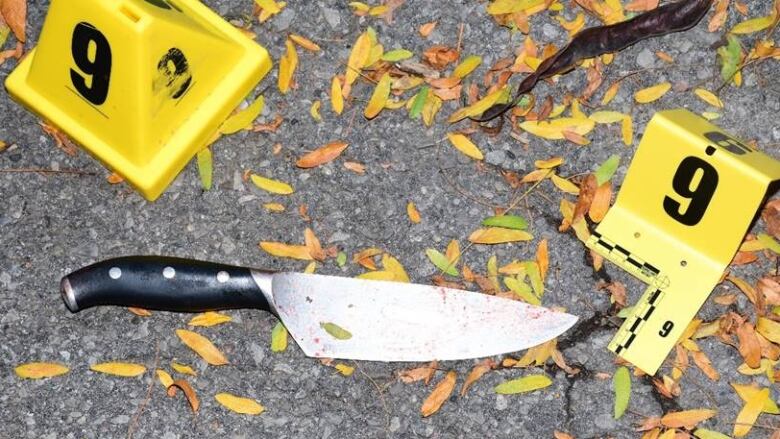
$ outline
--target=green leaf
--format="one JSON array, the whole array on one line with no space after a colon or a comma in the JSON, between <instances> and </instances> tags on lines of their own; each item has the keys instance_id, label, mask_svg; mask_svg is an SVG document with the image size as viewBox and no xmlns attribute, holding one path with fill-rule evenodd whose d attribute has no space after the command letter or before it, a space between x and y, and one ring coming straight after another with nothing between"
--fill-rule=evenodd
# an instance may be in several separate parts
<instances>
[{"instance_id":1,"label":"green leaf","mask_svg":"<svg viewBox=\"0 0 780 439\"><path fill-rule=\"evenodd\" d=\"M429 91L429 86L425 85L427 86L423 86L414 98L412 105L409 112L409 117L412 119L418 119L420 116L428 95Z\"/></svg>"},{"instance_id":2,"label":"green leaf","mask_svg":"<svg viewBox=\"0 0 780 439\"><path fill-rule=\"evenodd\" d=\"M541 301L532 291L531 287L526 283L514 277L508 276L503 279L504 283L510 290L516 294L522 299L529 304L538 306L541 305Z\"/></svg>"},{"instance_id":3,"label":"green leaf","mask_svg":"<svg viewBox=\"0 0 780 439\"><path fill-rule=\"evenodd\" d=\"M414 55L411 51L404 49L395 49L382 54L381 60L389 62L395 62L404 60L412 57Z\"/></svg>"},{"instance_id":4,"label":"green leaf","mask_svg":"<svg viewBox=\"0 0 780 439\"><path fill-rule=\"evenodd\" d=\"M272 331L271 338L271 350L274 352L282 352L286 350L288 342L288 333L286 329L282 323L278 322Z\"/></svg>"},{"instance_id":5,"label":"green leaf","mask_svg":"<svg viewBox=\"0 0 780 439\"><path fill-rule=\"evenodd\" d=\"M524 266L526 273L529 279L534 292L537 297L541 298L544 293L544 285L542 280L540 271L539 266L535 261L525 261Z\"/></svg>"},{"instance_id":6,"label":"green leaf","mask_svg":"<svg viewBox=\"0 0 780 439\"><path fill-rule=\"evenodd\" d=\"M343 267L346 263L347 259L347 256L345 252L342 251L337 254L336 261L339 267Z\"/></svg>"},{"instance_id":7,"label":"green leaf","mask_svg":"<svg viewBox=\"0 0 780 439\"><path fill-rule=\"evenodd\" d=\"M347 340L352 338L352 334L348 331L341 327L333 323L327 322L321 322L320 325L326 332L335 338L341 340Z\"/></svg>"},{"instance_id":8,"label":"green leaf","mask_svg":"<svg viewBox=\"0 0 780 439\"><path fill-rule=\"evenodd\" d=\"M494 388L495 392L501 394L512 394L525 393L544 388L549 386L552 384L552 380L548 377L544 375L530 375L528 376L503 382Z\"/></svg>"},{"instance_id":9,"label":"green leaf","mask_svg":"<svg viewBox=\"0 0 780 439\"><path fill-rule=\"evenodd\" d=\"M624 366L618 368L613 377L613 387L615 395L614 408L614 418L618 419L623 415L627 408L629 403L631 391L631 380L629 370Z\"/></svg>"},{"instance_id":10,"label":"green leaf","mask_svg":"<svg viewBox=\"0 0 780 439\"><path fill-rule=\"evenodd\" d=\"M717 52L720 57L722 66L721 67L721 76L726 81L731 81L736 73L737 71L740 58L741 47L739 38L730 34L728 36L728 46L718 48Z\"/></svg>"},{"instance_id":11,"label":"green leaf","mask_svg":"<svg viewBox=\"0 0 780 439\"><path fill-rule=\"evenodd\" d=\"M622 318L624 319L628 317L632 314L634 310L634 306L629 306L631 307L626 307L622 309L617 313L617 317Z\"/></svg>"},{"instance_id":12,"label":"green leaf","mask_svg":"<svg viewBox=\"0 0 780 439\"><path fill-rule=\"evenodd\" d=\"M702 428L698 428L692 433L696 438L703 439L731 439L731 437L727 435L714 431Z\"/></svg>"},{"instance_id":13,"label":"green leaf","mask_svg":"<svg viewBox=\"0 0 780 439\"><path fill-rule=\"evenodd\" d=\"M522 230L526 230L528 225L527 222L524 218L518 216L512 215L502 215L498 216L494 216L487 218L482 221L482 226L501 227L511 229Z\"/></svg>"},{"instance_id":14,"label":"green leaf","mask_svg":"<svg viewBox=\"0 0 780 439\"><path fill-rule=\"evenodd\" d=\"M597 185L600 186L604 183L610 180L616 171L620 163L620 155L612 155L596 170L595 174L597 181Z\"/></svg>"},{"instance_id":15,"label":"green leaf","mask_svg":"<svg viewBox=\"0 0 780 439\"><path fill-rule=\"evenodd\" d=\"M770 250L776 253L776 254L780 254L780 244L774 238L769 235L765 233L762 233L757 236L758 241L760 242Z\"/></svg>"},{"instance_id":16,"label":"green leaf","mask_svg":"<svg viewBox=\"0 0 780 439\"><path fill-rule=\"evenodd\" d=\"M452 262L448 260L446 256L437 250L429 248L430 249L426 249L426 254L432 263L440 270L444 273L453 276L458 276L459 274L458 270L454 266Z\"/></svg>"},{"instance_id":17,"label":"green leaf","mask_svg":"<svg viewBox=\"0 0 780 439\"><path fill-rule=\"evenodd\" d=\"M5 24L4 22L0 21L0 47L1 49L4 45L10 33L10 27Z\"/></svg>"},{"instance_id":18,"label":"green leaf","mask_svg":"<svg viewBox=\"0 0 780 439\"><path fill-rule=\"evenodd\" d=\"M197 153L197 159L198 169L202 185L205 190L210 190L212 186L213 163L211 149L207 147Z\"/></svg>"},{"instance_id":19,"label":"green leaf","mask_svg":"<svg viewBox=\"0 0 780 439\"><path fill-rule=\"evenodd\" d=\"M223 123L219 130L223 134L232 134L247 128L252 124L255 119L259 116L263 109L264 103L264 97L261 95L250 105L246 108L231 116L226 120Z\"/></svg>"}]
</instances>

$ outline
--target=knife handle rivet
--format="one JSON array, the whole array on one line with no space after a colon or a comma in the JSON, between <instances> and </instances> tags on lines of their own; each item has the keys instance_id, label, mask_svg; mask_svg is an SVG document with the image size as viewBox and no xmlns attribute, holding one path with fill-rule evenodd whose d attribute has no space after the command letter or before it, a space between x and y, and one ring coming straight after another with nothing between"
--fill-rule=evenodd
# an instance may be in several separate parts
<instances>
[{"instance_id":1,"label":"knife handle rivet","mask_svg":"<svg viewBox=\"0 0 780 439\"><path fill-rule=\"evenodd\" d=\"M219 271L217 274L217 280L219 283L223 283L227 282L230 278L230 274L225 271Z\"/></svg>"},{"instance_id":2,"label":"knife handle rivet","mask_svg":"<svg viewBox=\"0 0 780 439\"><path fill-rule=\"evenodd\" d=\"M163 269L163 275L166 279L170 279L174 278L176 273L174 268L169 266Z\"/></svg>"},{"instance_id":3,"label":"knife handle rivet","mask_svg":"<svg viewBox=\"0 0 780 439\"><path fill-rule=\"evenodd\" d=\"M111 267L109 271L109 276L110 278L115 280L120 278L122 274L121 268L117 267Z\"/></svg>"}]
</instances>

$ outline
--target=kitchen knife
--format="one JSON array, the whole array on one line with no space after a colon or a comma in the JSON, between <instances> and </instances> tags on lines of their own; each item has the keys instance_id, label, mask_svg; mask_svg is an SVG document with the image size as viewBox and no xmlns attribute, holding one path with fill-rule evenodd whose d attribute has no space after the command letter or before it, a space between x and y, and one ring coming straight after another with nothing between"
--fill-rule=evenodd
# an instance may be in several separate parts
<instances>
[{"instance_id":1,"label":"kitchen knife","mask_svg":"<svg viewBox=\"0 0 780 439\"><path fill-rule=\"evenodd\" d=\"M73 312L100 305L113 305L182 312L200 312L219 309L254 308L270 312L279 318L307 356L380 361L416 361L451 360L483 357L522 350L555 338L574 324L578 317L521 302L484 294L434 286L297 273L279 273L201 261L155 256L131 256L102 261L73 272L61 280L61 292L66 306Z\"/></svg>"}]
</instances>

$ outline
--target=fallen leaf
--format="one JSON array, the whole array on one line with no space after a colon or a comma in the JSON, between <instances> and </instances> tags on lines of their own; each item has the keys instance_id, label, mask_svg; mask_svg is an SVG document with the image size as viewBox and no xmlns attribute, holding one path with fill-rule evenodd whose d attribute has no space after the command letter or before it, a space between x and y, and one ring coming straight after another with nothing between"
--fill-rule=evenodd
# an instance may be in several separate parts
<instances>
[{"instance_id":1,"label":"fallen leaf","mask_svg":"<svg viewBox=\"0 0 780 439\"><path fill-rule=\"evenodd\" d=\"M202 186L204 190L210 190L212 186L213 163L212 154L210 148L206 147L197 153L197 160L198 170Z\"/></svg>"},{"instance_id":2,"label":"fallen leaf","mask_svg":"<svg viewBox=\"0 0 780 439\"><path fill-rule=\"evenodd\" d=\"M407 214L409 218L412 223L417 224L421 222L421 218L420 214L415 205L411 200L407 204Z\"/></svg>"},{"instance_id":3,"label":"fallen leaf","mask_svg":"<svg viewBox=\"0 0 780 439\"><path fill-rule=\"evenodd\" d=\"M197 374L193 368L187 365L182 364L175 362L171 362L171 366L175 371L179 373L193 376L197 376Z\"/></svg>"},{"instance_id":4,"label":"fallen leaf","mask_svg":"<svg viewBox=\"0 0 780 439\"><path fill-rule=\"evenodd\" d=\"M141 375L146 371L146 367L140 364L117 362L108 362L91 365L90 369L97 372L124 377L135 377Z\"/></svg>"},{"instance_id":5,"label":"fallen leaf","mask_svg":"<svg viewBox=\"0 0 780 439\"><path fill-rule=\"evenodd\" d=\"M697 428L693 433L694 436L699 439L731 439L730 437L724 434L715 431L702 428Z\"/></svg>"},{"instance_id":6,"label":"fallen leaf","mask_svg":"<svg viewBox=\"0 0 780 439\"><path fill-rule=\"evenodd\" d=\"M256 174L252 174L251 177L252 182L259 188L271 193L285 195L293 194L294 190L289 184L279 181L267 178L261 176Z\"/></svg>"},{"instance_id":7,"label":"fallen leaf","mask_svg":"<svg viewBox=\"0 0 780 439\"><path fill-rule=\"evenodd\" d=\"M621 82L619 81L612 84L606 91L602 98L601 105L605 106L611 102L617 94L619 90Z\"/></svg>"},{"instance_id":8,"label":"fallen leaf","mask_svg":"<svg viewBox=\"0 0 780 439\"><path fill-rule=\"evenodd\" d=\"M408 275L399 260L386 253L382 255L382 264L384 269L394 274L394 281L399 282L404 282L406 283L410 282Z\"/></svg>"},{"instance_id":9,"label":"fallen leaf","mask_svg":"<svg viewBox=\"0 0 780 439\"><path fill-rule=\"evenodd\" d=\"M480 115L493 105L506 93L506 89L502 88L491 93L469 106L459 109L448 118L448 123L453 123L465 118Z\"/></svg>"},{"instance_id":10,"label":"fallen leaf","mask_svg":"<svg viewBox=\"0 0 780 439\"><path fill-rule=\"evenodd\" d=\"M382 76L374 90L372 95L364 111L364 117L368 119L372 119L378 115L385 106L389 96L391 87L391 76L386 71Z\"/></svg>"},{"instance_id":11,"label":"fallen leaf","mask_svg":"<svg viewBox=\"0 0 780 439\"><path fill-rule=\"evenodd\" d=\"M739 342L739 352L750 368L758 368L761 357L761 352L754 326L748 322L745 322L737 327L736 332Z\"/></svg>"},{"instance_id":12,"label":"fallen leaf","mask_svg":"<svg viewBox=\"0 0 780 439\"><path fill-rule=\"evenodd\" d=\"M286 53L280 58L279 63L278 86L279 90L282 94L286 94L289 90L292 84L293 78L298 62L297 52L293 43L289 39L285 41L286 47Z\"/></svg>"},{"instance_id":13,"label":"fallen leaf","mask_svg":"<svg viewBox=\"0 0 780 439\"><path fill-rule=\"evenodd\" d=\"M259 415L266 409L256 401L252 399L241 397L228 393L223 393L215 394L215 399L223 406L236 413L252 415Z\"/></svg>"},{"instance_id":14,"label":"fallen leaf","mask_svg":"<svg viewBox=\"0 0 780 439\"><path fill-rule=\"evenodd\" d=\"M462 134L458 133L448 133L447 136L448 139L453 146L465 155L471 158L478 160L482 160L484 157L482 153L479 149L469 138Z\"/></svg>"},{"instance_id":15,"label":"fallen leaf","mask_svg":"<svg viewBox=\"0 0 780 439\"><path fill-rule=\"evenodd\" d=\"M633 143L633 122L631 116L626 115L621 124L621 130L623 141L626 146L631 146Z\"/></svg>"},{"instance_id":16,"label":"fallen leaf","mask_svg":"<svg viewBox=\"0 0 780 439\"><path fill-rule=\"evenodd\" d=\"M381 60L389 62L396 62L411 58L414 54L410 51L405 49L395 49L384 53L381 58Z\"/></svg>"},{"instance_id":17,"label":"fallen leaf","mask_svg":"<svg viewBox=\"0 0 780 439\"><path fill-rule=\"evenodd\" d=\"M496 244L520 241L525 241L532 240L533 236L529 233L521 230L515 230L503 228L490 227L476 230L470 235L468 239L475 244Z\"/></svg>"},{"instance_id":18,"label":"fallen leaf","mask_svg":"<svg viewBox=\"0 0 780 439\"><path fill-rule=\"evenodd\" d=\"M464 397L470 387L486 373L495 367L495 362L491 359L485 359L473 367L469 374L466 378L462 386L460 394L461 397Z\"/></svg>"},{"instance_id":19,"label":"fallen leaf","mask_svg":"<svg viewBox=\"0 0 780 439\"><path fill-rule=\"evenodd\" d=\"M620 163L620 155L611 155L605 162L600 165L598 169L594 173L596 180L596 185L600 186L611 179L614 175Z\"/></svg>"},{"instance_id":20,"label":"fallen leaf","mask_svg":"<svg viewBox=\"0 0 780 439\"><path fill-rule=\"evenodd\" d=\"M729 32L732 34L748 34L758 32L768 28L774 24L775 17L771 15L770 16L766 16L754 18L741 22L734 26Z\"/></svg>"},{"instance_id":21,"label":"fallen leaf","mask_svg":"<svg viewBox=\"0 0 780 439\"><path fill-rule=\"evenodd\" d=\"M574 184L569 180L562 178L555 174L552 174L550 177L551 180L556 187L566 193L574 195L579 195L579 187Z\"/></svg>"},{"instance_id":22,"label":"fallen leaf","mask_svg":"<svg viewBox=\"0 0 780 439\"><path fill-rule=\"evenodd\" d=\"M487 218L482 221L481 225L488 227L498 227L519 230L523 230L527 229L528 225L527 221L522 217L514 215L500 215Z\"/></svg>"},{"instance_id":23,"label":"fallen leaf","mask_svg":"<svg viewBox=\"0 0 780 439\"><path fill-rule=\"evenodd\" d=\"M662 425L668 428L681 428L692 429L699 423L714 416L718 413L716 410L704 409L696 409L690 410L666 413L660 420Z\"/></svg>"},{"instance_id":24,"label":"fallen leaf","mask_svg":"<svg viewBox=\"0 0 780 439\"><path fill-rule=\"evenodd\" d=\"M625 412L629 403L631 391L631 380L629 370L625 367L619 367L616 371L613 380L613 388L615 396L614 405L614 418L619 419Z\"/></svg>"},{"instance_id":25,"label":"fallen leaf","mask_svg":"<svg viewBox=\"0 0 780 439\"><path fill-rule=\"evenodd\" d=\"M132 307L128 307L127 309L133 314L138 316L141 317L148 317L152 315L151 311L142 308Z\"/></svg>"},{"instance_id":26,"label":"fallen leaf","mask_svg":"<svg viewBox=\"0 0 780 439\"><path fill-rule=\"evenodd\" d=\"M552 380L545 375L538 374L536 375L529 375L524 377L506 381L495 387L495 392L499 394L514 394L525 393L551 386Z\"/></svg>"},{"instance_id":27,"label":"fallen leaf","mask_svg":"<svg viewBox=\"0 0 780 439\"><path fill-rule=\"evenodd\" d=\"M370 54L371 48L371 41L367 32L363 32L357 39L350 54L347 64L347 69L345 75L345 85L351 85L357 78L361 69L363 68Z\"/></svg>"},{"instance_id":28,"label":"fallen leaf","mask_svg":"<svg viewBox=\"0 0 780 439\"><path fill-rule=\"evenodd\" d=\"M182 342L204 359L209 365L223 365L229 363L222 353L218 350L214 344L205 337L192 331L181 329L179 329L175 332Z\"/></svg>"},{"instance_id":29,"label":"fallen leaf","mask_svg":"<svg viewBox=\"0 0 780 439\"><path fill-rule=\"evenodd\" d=\"M733 433L734 437L742 437L748 434L769 399L770 390L767 387L756 392L748 399L736 418Z\"/></svg>"},{"instance_id":30,"label":"fallen leaf","mask_svg":"<svg viewBox=\"0 0 780 439\"><path fill-rule=\"evenodd\" d=\"M2 0L0 3L0 14L4 20L8 25L16 37L18 41L22 43L26 42L25 30L26 26L27 6L27 0Z\"/></svg>"},{"instance_id":31,"label":"fallen leaf","mask_svg":"<svg viewBox=\"0 0 780 439\"><path fill-rule=\"evenodd\" d=\"M191 319L188 323L188 325L193 326L209 327L232 321L232 318L230 316L216 312L210 311L205 313L197 315Z\"/></svg>"},{"instance_id":32,"label":"fallen leaf","mask_svg":"<svg viewBox=\"0 0 780 439\"><path fill-rule=\"evenodd\" d=\"M355 367L347 365L342 363L337 363L334 367L341 375L346 376L350 376L354 373Z\"/></svg>"},{"instance_id":33,"label":"fallen leaf","mask_svg":"<svg viewBox=\"0 0 780 439\"><path fill-rule=\"evenodd\" d=\"M313 260L308 247L304 245L292 245L274 242L263 241L259 243L260 248L266 252L274 256L281 257L303 260Z\"/></svg>"},{"instance_id":34,"label":"fallen leaf","mask_svg":"<svg viewBox=\"0 0 780 439\"><path fill-rule=\"evenodd\" d=\"M303 168L313 168L329 162L338 157L347 147L348 143L341 141L333 141L311 152L306 154L296 162L296 166Z\"/></svg>"},{"instance_id":35,"label":"fallen leaf","mask_svg":"<svg viewBox=\"0 0 780 439\"><path fill-rule=\"evenodd\" d=\"M219 129L219 133L227 135L232 134L245 129L251 128L253 122L262 112L264 105L264 99L262 95L256 98L249 106L244 109L239 111L231 116L223 122Z\"/></svg>"},{"instance_id":36,"label":"fallen leaf","mask_svg":"<svg viewBox=\"0 0 780 439\"><path fill-rule=\"evenodd\" d=\"M731 383L731 385L735 390L742 401L749 402L759 392L764 389L754 384L742 385L741 384ZM775 415L780 414L780 409L774 401L769 397L761 410L761 412Z\"/></svg>"},{"instance_id":37,"label":"fallen leaf","mask_svg":"<svg viewBox=\"0 0 780 439\"><path fill-rule=\"evenodd\" d=\"M54 377L65 374L69 372L69 368L63 365L57 363L37 362L32 362L17 366L14 370L18 377L28 379L38 379Z\"/></svg>"},{"instance_id":38,"label":"fallen leaf","mask_svg":"<svg viewBox=\"0 0 780 439\"><path fill-rule=\"evenodd\" d=\"M327 322L321 322L320 327L333 337L339 340L347 340L352 338L352 334L345 329L333 323Z\"/></svg>"},{"instance_id":39,"label":"fallen leaf","mask_svg":"<svg viewBox=\"0 0 780 439\"><path fill-rule=\"evenodd\" d=\"M307 50L314 52L320 51L321 49L317 44L310 40L302 36L295 34L290 34L289 36L290 40Z\"/></svg>"},{"instance_id":40,"label":"fallen leaf","mask_svg":"<svg viewBox=\"0 0 780 439\"><path fill-rule=\"evenodd\" d=\"M697 88L693 91L697 96L705 102L712 106L719 108L724 108L724 104L716 95L709 91L705 89L701 88Z\"/></svg>"},{"instance_id":41,"label":"fallen leaf","mask_svg":"<svg viewBox=\"0 0 780 439\"><path fill-rule=\"evenodd\" d=\"M437 250L430 248L426 250L426 254L432 263L440 270L444 273L453 276L458 276L459 272L453 263L443 254Z\"/></svg>"},{"instance_id":42,"label":"fallen leaf","mask_svg":"<svg viewBox=\"0 0 780 439\"><path fill-rule=\"evenodd\" d=\"M435 68L440 70L444 68L449 64L457 60L459 56L459 52L455 49L441 45L437 45L429 48L423 52L423 59L430 65Z\"/></svg>"},{"instance_id":43,"label":"fallen leaf","mask_svg":"<svg viewBox=\"0 0 780 439\"><path fill-rule=\"evenodd\" d=\"M464 78L476 69L481 64L482 60L481 56L474 55L470 55L463 60L453 71L452 75L457 78Z\"/></svg>"},{"instance_id":44,"label":"fallen leaf","mask_svg":"<svg viewBox=\"0 0 780 439\"><path fill-rule=\"evenodd\" d=\"M425 23L419 27L419 32L422 37L428 37L430 34L435 28L437 24L438 23L434 21L434 22Z\"/></svg>"},{"instance_id":45,"label":"fallen leaf","mask_svg":"<svg viewBox=\"0 0 780 439\"><path fill-rule=\"evenodd\" d=\"M184 393L190 405L193 412L197 412L200 406L200 402L194 390L190 384L186 380L180 379L182 380L176 380L168 387L167 394L170 397L176 396L177 389L181 389Z\"/></svg>"},{"instance_id":46,"label":"fallen leaf","mask_svg":"<svg viewBox=\"0 0 780 439\"><path fill-rule=\"evenodd\" d=\"M542 121L537 120L531 121L526 121L519 124L520 128L536 136L541 137L546 139L557 140L565 139L567 135L563 132L567 132L583 136L592 131L595 126L595 121L585 118L570 118L564 117L560 118Z\"/></svg>"},{"instance_id":47,"label":"fallen leaf","mask_svg":"<svg viewBox=\"0 0 780 439\"><path fill-rule=\"evenodd\" d=\"M650 103L655 101L659 99L671 89L671 84L668 82L664 82L659 84L637 91L634 96L636 102L641 103Z\"/></svg>"},{"instance_id":48,"label":"fallen leaf","mask_svg":"<svg viewBox=\"0 0 780 439\"><path fill-rule=\"evenodd\" d=\"M436 386L427 398L426 398L421 407L421 413L423 417L427 417L437 412L449 397L455 387L457 375L455 371L449 371L446 375Z\"/></svg>"},{"instance_id":49,"label":"fallen leaf","mask_svg":"<svg viewBox=\"0 0 780 439\"><path fill-rule=\"evenodd\" d=\"M343 112L344 102L344 98L342 95L342 90L341 83L338 78L334 76L332 80L331 89L331 106L334 112L339 115Z\"/></svg>"},{"instance_id":50,"label":"fallen leaf","mask_svg":"<svg viewBox=\"0 0 780 439\"><path fill-rule=\"evenodd\" d=\"M161 369L157 369L156 372L158 379L163 386L166 390L172 385L174 381L170 374L164 370Z\"/></svg>"}]
</instances>

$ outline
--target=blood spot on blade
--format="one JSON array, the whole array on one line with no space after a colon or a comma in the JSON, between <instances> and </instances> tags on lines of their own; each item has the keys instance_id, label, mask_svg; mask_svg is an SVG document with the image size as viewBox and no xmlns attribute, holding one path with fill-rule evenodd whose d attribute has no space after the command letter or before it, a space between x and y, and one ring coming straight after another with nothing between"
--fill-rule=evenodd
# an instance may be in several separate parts
<instances>
[{"instance_id":1,"label":"blood spot on blade","mask_svg":"<svg viewBox=\"0 0 780 439\"><path fill-rule=\"evenodd\" d=\"M319 344L320 343L320 339L318 338L314 338L313 340L315 344Z\"/></svg>"}]
</instances>

